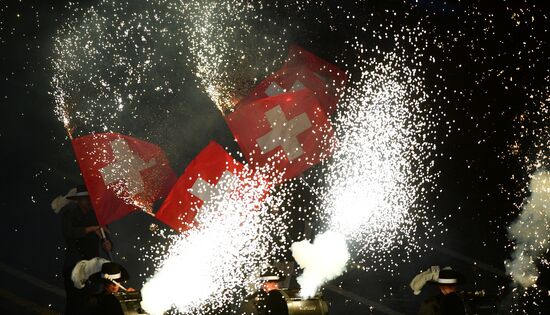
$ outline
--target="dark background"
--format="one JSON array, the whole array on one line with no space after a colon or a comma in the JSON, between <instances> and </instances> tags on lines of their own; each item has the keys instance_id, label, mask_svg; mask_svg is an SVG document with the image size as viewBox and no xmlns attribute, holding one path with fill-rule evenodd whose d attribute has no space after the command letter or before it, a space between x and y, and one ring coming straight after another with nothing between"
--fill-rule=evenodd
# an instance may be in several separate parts
<instances>
[{"instance_id":1,"label":"dark background","mask_svg":"<svg viewBox=\"0 0 550 315\"><path fill-rule=\"evenodd\" d=\"M509 303L510 282L504 274L504 262L510 252L511 244L506 235L506 228L517 216L521 202L527 195L525 188L529 172L534 169L529 163L539 150L547 150L550 139L542 131L548 124L548 117L536 110L541 106L548 106L550 80L548 44L549 6L539 1L392 1L350 2L329 1L302 17L303 30L290 33L288 41L297 43L328 60L338 60L339 65L351 73L358 72L351 65L355 57L342 47L344 42L355 38L366 46L367 54L375 55L375 48L390 52L395 47L391 34L401 27L421 25L426 31L424 56L410 56L423 60L427 91L430 95L427 105L442 113L435 138L438 152L434 170L440 172L436 189L428 200L435 210L428 220L443 223L443 235L420 241L430 249L412 256L410 261L400 264L395 272L350 270L334 283L363 298L347 296L326 289L327 300L332 304L331 314L388 314L377 303L404 314L414 314L421 300L436 291L429 288L419 297L415 297L406 286L417 272L433 264L452 265L464 272L467 280L465 288L472 290L484 289L492 295L498 295L502 305ZM61 312L64 299L58 294L63 285L60 276L64 246L58 217L49 209L51 200L82 181L65 130L54 114L54 101L49 94L52 72L50 60L55 31L71 16L66 1L4 1L0 6L0 99L3 113L0 134L2 149L2 182L0 232L0 311L5 314ZM220 113L206 95L199 90L190 69L182 93L185 99L167 99L165 105L172 109L164 124L171 127L170 133L151 135L149 140L160 144L177 143L166 149L176 172L181 173L189 161L211 140L216 140L236 153L236 147ZM151 263L140 258L140 247L157 242L148 229L153 219L139 212L113 224L117 254L134 276L130 284L139 288ZM523 302L521 314L545 314L544 297L548 289L548 266L541 266L543 272L538 288L519 299ZM333 30L307 16L323 17L329 7ZM274 7L267 13L282 20L294 13ZM139 134L140 122L130 122L129 130ZM77 6L85 8L98 1L80 1Z\"/></svg>"}]
</instances>

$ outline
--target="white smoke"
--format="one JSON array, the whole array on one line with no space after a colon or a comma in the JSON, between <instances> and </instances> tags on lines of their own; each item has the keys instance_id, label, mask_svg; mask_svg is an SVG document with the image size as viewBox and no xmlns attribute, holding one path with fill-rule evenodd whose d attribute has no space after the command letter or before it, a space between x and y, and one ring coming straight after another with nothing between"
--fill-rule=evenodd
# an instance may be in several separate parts
<instances>
[{"instance_id":1,"label":"white smoke","mask_svg":"<svg viewBox=\"0 0 550 315\"><path fill-rule=\"evenodd\" d=\"M319 235L315 239L312 244L307 240L293 243L291 247L292 254L297 263L304 269L302 274L297 280L301 288L301 295L305 297L310 297L315 295L320 286L342 274L345 270L346 264L350 257L344 236L334 232L329 231Z\"/></svg>"},{"instance_id":2,"label":"white smoke","mask_svg":"<svg viewBox=\"0 0 550 315\"><path fill-rule=\"evenodd\" d=\"M517 283L524 287L530 287L535 285L540 273L535 263L540 259L542 255L550 250L550 171L546 170L539 170L532 175L529 187L531 194L524 204L521 213L517 219L509 228L509 238L516 242L511 260L506 262L506 268L508 273L513 279Z\"/></svg>"}]
</instances>

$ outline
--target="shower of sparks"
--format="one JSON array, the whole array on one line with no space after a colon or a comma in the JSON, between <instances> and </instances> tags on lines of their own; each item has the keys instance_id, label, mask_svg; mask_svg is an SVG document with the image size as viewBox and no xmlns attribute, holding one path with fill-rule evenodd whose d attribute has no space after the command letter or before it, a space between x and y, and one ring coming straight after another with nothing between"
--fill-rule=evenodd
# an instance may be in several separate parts
<instances>
[{"instance_id":1,"label":"shower of sparks","mask_svg":"<svg viewBox=\"0 0 550 315\"><path fill-rule=\"evenodd\" d=\"M515 117L516 135L510 142L507 148L507 153L503 156L511 156L522 161L525 175L532 174L542 167L548 167L550 164L550 147L548 144L550 140L550 75L544 79L547 85L546 90L534 92L530 98L527 108Z\"/></svg>"},{"instance_id":2,"label":"shower of sparks","mask_svg":"<svg viewBox=\"0 0 550 315\"><path fill-rule=\"evenodd\" d=\"M274 212L282 202L283 195L271 196L264 200L260 201L263 191L271 186L260 176L256 175L254 179L241 184L230 193L213 196L211 200L200 209L201 221L199 227L189 230L186 234L176 238L168 250L166 256L159 260L157 251L152 258L160 263L154 275L145 284L142 290L143 301L142 306L150 314L162 314L166 311L173 308L182 313L191 314L212 314L239 304L247 290L255 290L259 284L258 278L262 269L270 262L280 258L286 239L285 214Z\"/></svg>"},{"instance_id":3,"label":"shower of sparks","mask_svg":"<svg viewBox=\"0 0 550 315\"><path fill-rule=\"evenodd\" d=\"M186 27L190 45L189 49L191 53L188 62L193 65L200 83L200 87L206 92L222 113L232 108L241 96L254 85L254 79L266 75L266 66L261 70L257 65L267 61L274 63L281 60L286 48L283 40L285 33L285 28L277 26L270 21L263 21L257 12L258 8L248 1L235 1L231 3L203 0L186 2L181 9L185 15ZM269 23L269 27L259 32L251 23Z\"/></svg>"},{"instance_id":4,"label":"shower of sparks","mask_svg":"<svg viewBox=\"0 0 550 315\"><path fill-rule=\"evenodd\" d=\"M173 16L165 1L111 1L105 0L93 7L82 9L74 7L70 21L58 30L51 59L54 73L51 82L57 115L69 131L85 129L96 132L114 130L123 132L126 126L120 124L120 117L136 119L138 115L146 113L142 109L153 106L158 107L158 99L176 93L180 88L184 78L179 70L185 65L180 53L184 40L183 27L178 24L178 18Z\"/></svg>"},{"instance_id":5,"label":"shower of sparks","mask_svg":"<svg viewBox=\"0 0 550 315\"><path fill-rule=\"evenodd\" d=\"M435 148L433 137L439 118L425 106L426 97L421 69L407 68L404 56L390 53L382 56L382 60L367 61L360 54L357 66L361 73L348 89L341 103L342 110L336 119L336 130L338 137L338 147L324 174L327 185L319 195L325 196L322 201L322 206L326 213L327 229L345 235L352 245L354 258L360 260L366 270L376 261L387 266L387 254L393 249L415 248L415 234L418 222L424 221L427 209L426 194L434 189L437 176L432 170Z\"/></svg>"},{"instance_id":6,"label":"shower of sparks","mask_svg":"<svg viewBox=\"0 0 550 315\"><path fill-rule=\"evenodd\" d=\"M189 54L188 63L195 71L200 83L199 87L206 92L222 113L232 110L236 104L252 87L278 67L286 57L288 45L289 31L300 27L290 22L290 17L283 22L269 16L266 12L275 8L287 10L295 15L299 15L311 7L320 4L309 1L281 1L253 2L240 0L236 1L224 2L205 0L182 2L178 9L182 14L189 42Z\"/></svg>"},{"instance_id":7,"label":"shower of sparks","mask_svg":"<svg viewBox=\"0 0 550 315\"><path fill-rule=\"evenodd\" d=\"M395 54L385 54L382 61L366 61L359 56L358 66L361 71L360 77L352 83L341 102L342 112L336 119L336 130L339 142L335 153L324 174L327 184L318 195L322 196L322 207L325 211L326 229L330 235L342 235L350 247L350 253L340 250L344 264L350 254L353 263L366 270L377 266L388 270L397 267L391 257L392 250L399 250L404 257L418 247L415 240L418 222L426 221L426 207L425 199L428 185L433 187L436 177L430 168L436 144L427 140L437 123L436 116L422 106L426 99L422 77L417 71L406 67L403 58ZM304 275L311 273L308 269L317 269L330 271L327 275L314 277L300 277L300 284L309 291L304 294L311 295L324 282L341 274L342 265L335 269L329 269L318 266L305 266ZM317 237L327 238L322 234Z\"/></svg>"},{"instance_id":8,"label":"shower of sparks","mask_svg":"<svg viewBox=\"0 0 550 315\"><path fill-rule=\"evenodd\" d=\"M194 72L199 81L199 86L212 100L223 114L232 108L257 83L279 66L286 57L289 29L299 29L301 21L282 21L270 17L269 11L279 7L299 17L313 5L310 1L259 3L244 1L219 2L202 0L198 1L147 0L138 2L103 0L94 6L86 9L74 7L69 22L59 29L56 36L52 59L54 74L51 81L56 108L56 113L69 132L82 129L94 131L124 131L126 126L121 123L121 118L137 119L151 111L146 108L162 108L169 96L179 95L189 70Z\"/></svg>"},{"instance_id":9,"label":"shower of sparks","mask_svg":"<svg viewBox=\"0 0 550 315\"><path fill-rule=\"evenodd\" d=\"M529 177L539 169L550 165L550 149L548 144L550 140L550 68L546 66L548 58L546 55L548 43L549 23L550 17L546 14L548 10L536 3L519 7L515 6L506 6L501 10L506 11L509 19L506 24L512 25L512 33L521 33L522 42L517 45L495 45L497 49L505 49L506 53L488 54L485 60L479 60L480 65L490 65L492 77L496 77L505 90L520 94L521 110L515 113L512 124L514 136L508 138L507 146L500 152L499 157L506 159L511 159L515 162L520 161L523 173L515 178L518 186L522 186L523 190L510 192L510 194L521 197L528 193ZM506 54L519 57L508 60L504 58ZM495 34L496 30L491 26L491 33ZM506 112L510 109L510 105L502 110ZM485 42L490 40L484 37Z\"/></svg>"}]
</instances>

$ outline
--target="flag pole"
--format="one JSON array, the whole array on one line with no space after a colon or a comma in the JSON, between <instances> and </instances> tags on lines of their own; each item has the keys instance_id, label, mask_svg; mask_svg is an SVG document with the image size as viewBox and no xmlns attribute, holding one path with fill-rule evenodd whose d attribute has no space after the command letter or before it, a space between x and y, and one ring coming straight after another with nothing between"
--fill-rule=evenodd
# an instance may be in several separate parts
<instances>
[{"instance_id":1,"label":"flag pole","mask_svg":"<svg viewBox=\"0 0 550 315\"><path fill-rule=\"evenodd\" d=\"M103 227L100 227L100 232L103 243L105 241L107 241L106 235L104 230ZM110 261L113 261L113 259L111 251L106 251L107 254ZM112 248L111 249L112 251Z\"/></svg>"}]
</instances>

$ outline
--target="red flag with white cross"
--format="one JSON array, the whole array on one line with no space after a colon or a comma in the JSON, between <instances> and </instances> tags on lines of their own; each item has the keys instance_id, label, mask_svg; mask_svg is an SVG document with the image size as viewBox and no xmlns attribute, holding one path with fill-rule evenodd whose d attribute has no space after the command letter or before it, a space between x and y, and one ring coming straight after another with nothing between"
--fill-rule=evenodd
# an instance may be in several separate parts
<instances>
[{"instance_id":1,"label":"red flag with white cross","mask_svg":"<svg viewBox=\"0 0 550 315\"><path fill-rule=\"evenodd\" d=\"M99 133L76 138L71 141L99 224L104 226L123 217L137 209L152 210L152 206L155 201L166 196L171 187L175 183L176 177L169 164L166 155L160 147L151 143L128 136L115 133Z\"/></svg>"},{"instance_id":2,"label":"red flag with white cross","mask_svg":"<svg viewBox=\"0 0 550 315\"><path fill-rule=\"evenodd\" d=\"M238 107L258 99L274 96L288 92L294 92L308 88L319 100L321 107L327 112L333 112L335 108L335 104L333 98L328 92L324 81L313 72L308 69L305 65L298 65L294 67L285 67L273 74L269 76L260 83L251 91L249 95L240 101L237 105Z\"/></svg>"},{"instance_id":3,"label":"red flag with white cross","mask_svg":"<svg viewBox=\"0 0 550 315\"><path fill-rule=\"evenodd\" d=\"M240 107L225 117L227 123L247 159L251 165L272 167L286 179L293 178L330 155L333 147L334 133L327 116L312 91L305 89L291 93L286 93L253 101Z\"/></svg>"},{"instance_id":4,"label":"red flag with white cross","mask_svg":"<svg viewBox=\"0 0 550 315\"><path fill-rule=\"evenodd\" d=\"M210 214L205 211L221 211L226 209L218 209L216 204L220 199L235 198L241 199L242 195L254 190L256 194L252 203L264 199L270 188L269 184L265 182L261 183L257 182L252 173L232 157L216 142L212 141L195 158L187 167L183 174L179 178L155 216L170 227L181 232L188 230L202 223L204 218Z\"/></svg>"},{"instance_id":5,"label":"red flag with white cross","mask_svg":"<svg viewBox=\"0 0 550 315\"><path fill-rule=\"evenodd\" d=\"M310 52L297 45L292 45L289 50L289 55L287 60L282 69L293 69L297 67L304 66L308 69L319 79L323 82L324 88L324 93L322 98L320 96L321 104L328 114L332 114L336 110L336 106L340 96L344 89L348 79L346 73L336 65L332 64Z\"/></svg>"}]
</instances>

